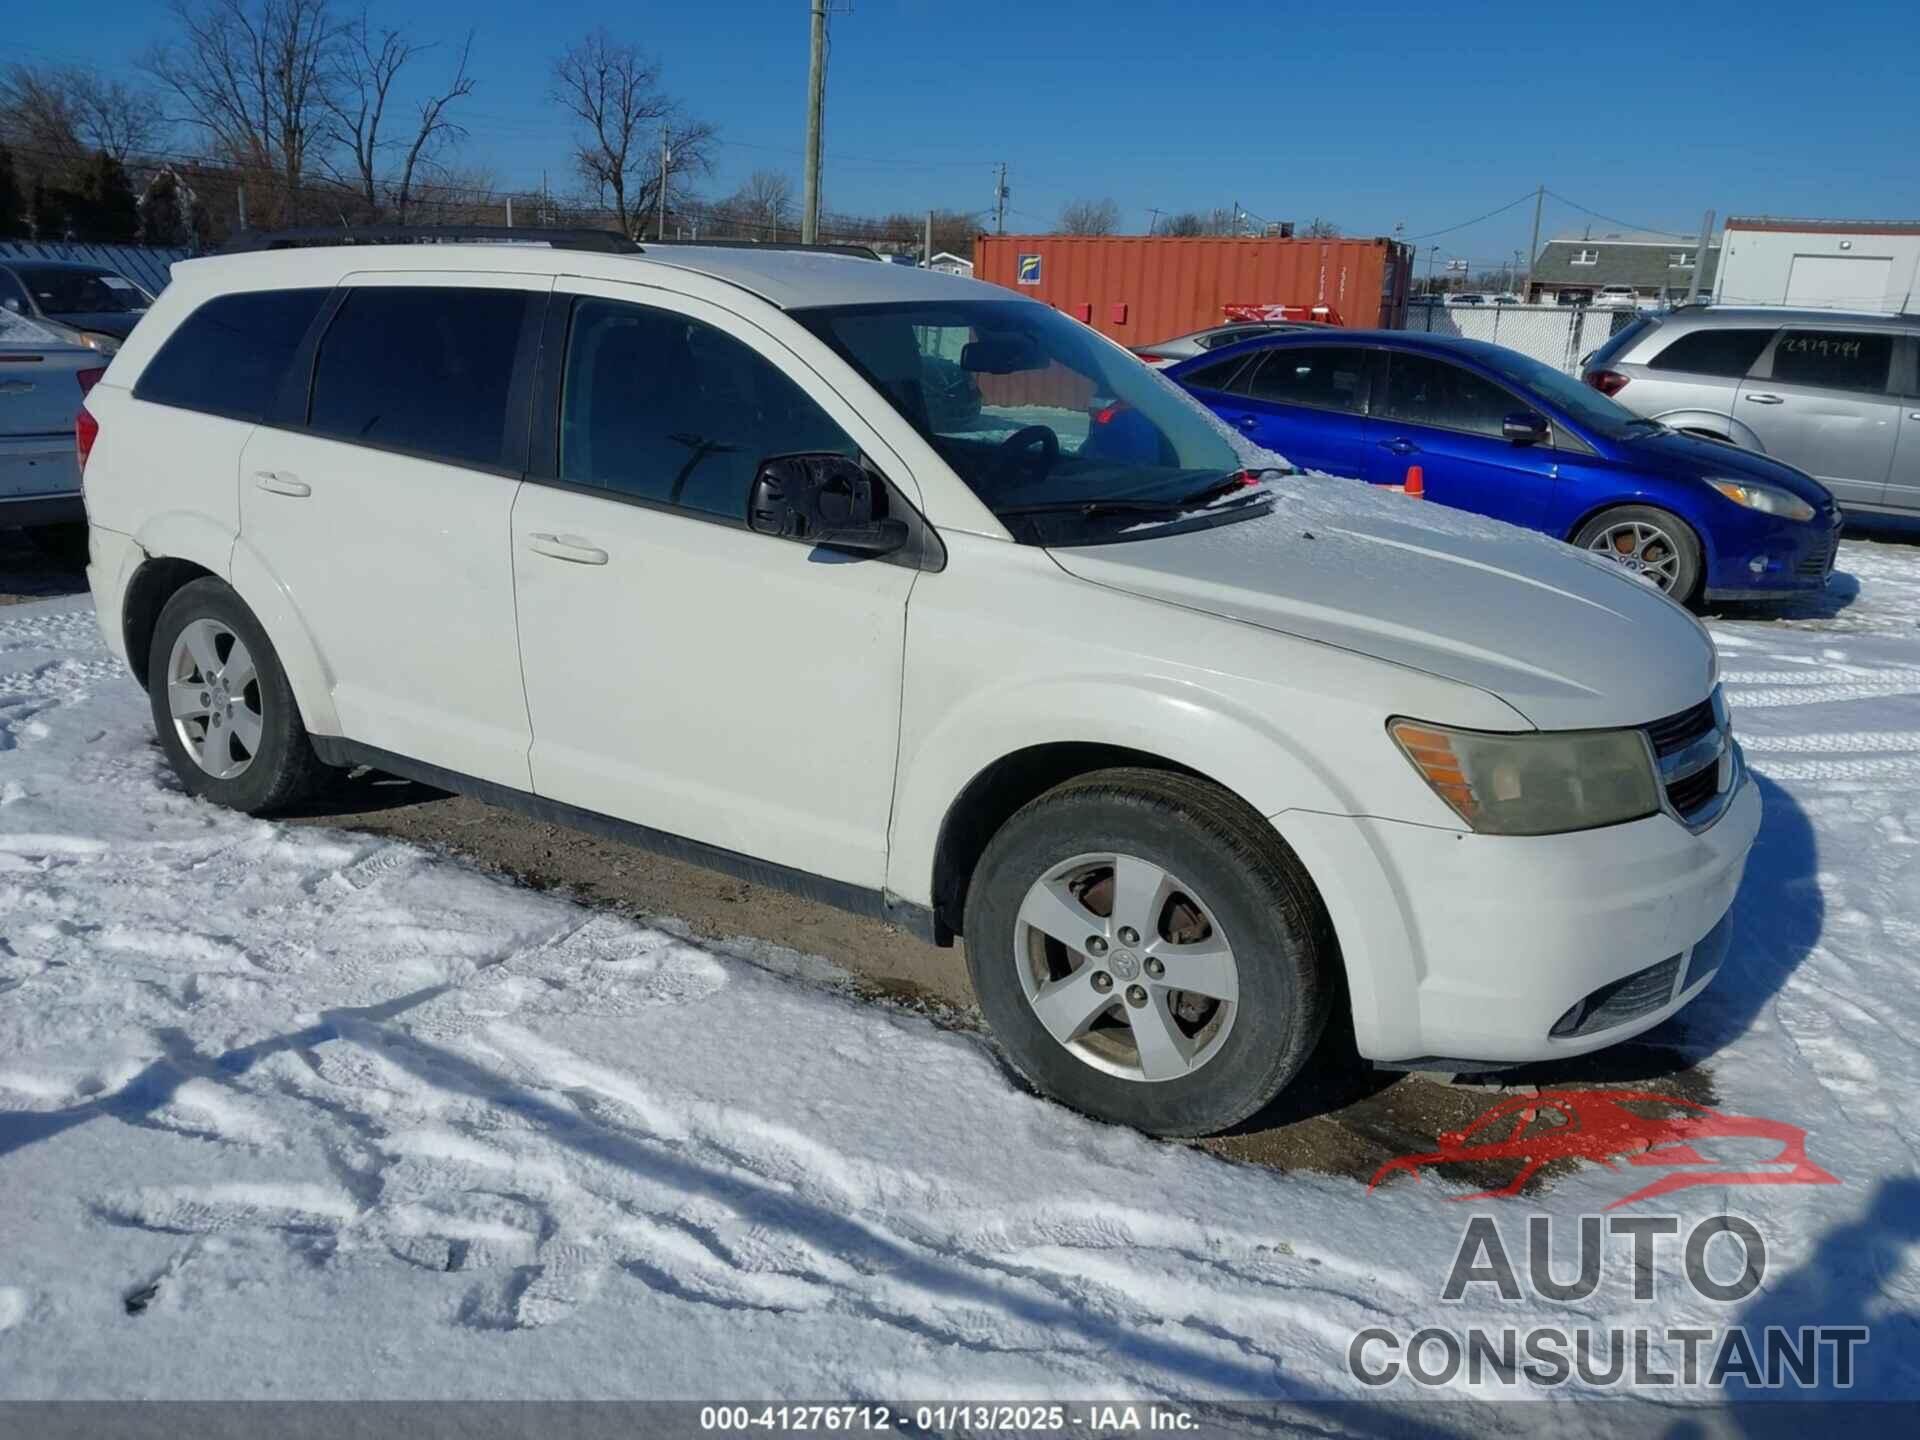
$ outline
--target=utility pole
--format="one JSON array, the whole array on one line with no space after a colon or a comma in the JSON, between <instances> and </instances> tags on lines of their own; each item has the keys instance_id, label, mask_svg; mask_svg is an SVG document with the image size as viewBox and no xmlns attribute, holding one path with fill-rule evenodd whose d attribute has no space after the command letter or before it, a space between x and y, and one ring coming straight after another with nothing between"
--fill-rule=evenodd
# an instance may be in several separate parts
<instances>
[{"instance_id":1,"label":"utility pole","mask_svg":"<svg viewBox=\"0 0 1920 1440\"><path fill-rule=\"evenodd\" d=\"M1695 253L1693 270L1687 293L1687 303L1692 304L1697 302L1703 273L1705 268L1715 217L1715 211L1709 208L1704 215L1697 249Z\"/></svg>"},{"instance_id":2,"label":"utility pole","mask_svg":"<svg viewBox=\"0 0 1920 1440\"><path fill-rule=\"evenodd\" d=\"M513 197L509 194L505 199L505 206L506 228L513 228Z\"/></svg>"},{"instance_id":3,"label":"utility pole","mask_svg":"<svg viewBox=\"0 0 1920 1440\"><path fill-rule=\"evenodd\" d=\"M932 246L933 242L934 211L930 209L926 214L923 244L923 268L930 268L933 254Z\"/></svg>"},{"instance_id":4,"label":"utility pole","mask_svg":"<svg viewBox=\"0 0 1920 1440\"><path fill-rule=\"evenodd\" d=\"M238 220L240 230L244 232L249 228L248 223L245 188L244 184L237 184L236 189Z\"/></svg>"},{"instance_id":5,"label":"utility pole","mask_svg":"<svg viewBox=\"0 0 1920 1440\"><path fill-rule=\"evenodd\" d=\"M662 242L665 238L664 231L666 212L666 204L671 162L671 153L669 133L663 126L661 142L661 172L657 196L657 211L656 238Z\"/></svg>"},{"instance_id":6,"label":"utility pole","mask_svg":"<svg viewBox=\"0 0 1920 1440\"><path fill-rule=\"evenodd\" d=\"M1158 219L1163 212L1156 208L1149 207L1150 223L1148 234L1150 236L1154 235L1157 229Z\"/></svg>"},{"instance_id":7,"label":"utility pole","mask_svg":"<svg viewBox=\"0 0 1920 1440\"><path fill-rule=\"evenodd\" d=\"M810 0L810 55L802 227L802 243L816 243L821 202L820 197L827 24L827 0Z\"/></svg>"},{"instance_id":8,"label":"utility pole","mask_svg":"<svg viewBox=\"0 0 1920 1440\"><path fill-rule=\"evenodd\" d=\"M1004 216L1008 191L1006 180L1007 166L1006 162L999 162L998 177L995 192L995 234L1004 234Z\"/></svg>"},{"instance_id":9,"label":"utility pole","mask_svg":"<svg viewBox=\"0 0 1920 1440\"><path fill-rule=\"evenodd\" d=\"M1540 229L1544 197L1544 183L1536 189L1536 203L1533 220L1532 235L1525 268L1526 279L1524 287L1521 292L1523 300L1531 301L1532 272L1539 252L1540 238Z\"/></svg>"}]
</instances>

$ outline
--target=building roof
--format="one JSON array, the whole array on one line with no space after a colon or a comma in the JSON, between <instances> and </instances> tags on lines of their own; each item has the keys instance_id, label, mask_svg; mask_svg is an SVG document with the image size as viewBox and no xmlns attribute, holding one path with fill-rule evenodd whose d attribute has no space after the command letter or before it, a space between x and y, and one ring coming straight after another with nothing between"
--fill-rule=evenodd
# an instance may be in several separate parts
<instances>
[{"instance_id":1,"label":"building roof","mask_svg":"<svg viewBox=\"0 0 1920 1440\"><path fill-rule=\"evenodd\" d=\"M1822 234L1865 234L1920 235L1920 221L1869 221L1789 217L1744 216L1728 218L1726 228L1730 230L1792 232Z\"/></svg>"},{"instance_id":2,"label":"building roof","mask_svg":"<svg viewBox=\"0 0 1920 1440\"><path fill-rule=\"evenodd\" d=\"M1558 236L1544 246L1532 269L1532 284L1548 286L1591 287L1620 284L1654 292L1690 286L1694 271L1674 264L1673 255L1698 251L1698 241L1640 231L1610 231ZM1718 241L1710 244L1699 279L1702 292L1712 289L1719 253ZM1598 252L1594 264L1574 264L1574 257L1584 250Z\"/></svg>"}]
</instances>

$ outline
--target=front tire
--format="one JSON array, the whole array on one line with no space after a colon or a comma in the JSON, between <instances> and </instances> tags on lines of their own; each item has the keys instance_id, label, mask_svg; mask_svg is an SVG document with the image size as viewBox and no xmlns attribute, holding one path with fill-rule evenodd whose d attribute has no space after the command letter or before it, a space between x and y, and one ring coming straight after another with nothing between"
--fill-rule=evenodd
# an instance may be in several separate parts
<instances>
[{"instance_id":1,"label":"front tire","mask_svg":"<svg viewBox=\"0 0 1920 1440\"><path fill-rule=\"evenodd\" d=\"M269 639L244 602L222 581L206 577L180 588L161 609L149 648L147 673L151 710L162 747L187 792L249 814L266 815L285 809L312 793L326 772L303 726L291 688Z\"/></svg>"},{"instance_id":2,"label":"front tire","mask_svg":"<svg viewBox=\"0 0 1920 1440\"><path fill-rule=\"evenodd\" d=\"M1299 862L1266 822L1236 798L1193 776L1143 769L1115 769L1065 782L1018 811L991 840L970 884L965 915L967 956L976 996L1001 1047L1036 1089L1084 1113L1162 1136L1199 1136L1225 1129L1257 1111L1294 1080L1319 1039L1331 1007L1335 946L1322 903Z\"/></svg>"},{"instance_id":3,"label":"front tire","mask_svg":"<svg viewBox=\"0 0 1920 1440\"><path fill-rule=\"evenodd\" d=\"M1689 526L1677 516L1656 507L1633 505L1615 507L1597 514L1582 526L1571 543L1620 564L1626 571L1683 604L1689 603L1698 591L1703 570L1701 545Z\"/></svg>"}]
</instances>

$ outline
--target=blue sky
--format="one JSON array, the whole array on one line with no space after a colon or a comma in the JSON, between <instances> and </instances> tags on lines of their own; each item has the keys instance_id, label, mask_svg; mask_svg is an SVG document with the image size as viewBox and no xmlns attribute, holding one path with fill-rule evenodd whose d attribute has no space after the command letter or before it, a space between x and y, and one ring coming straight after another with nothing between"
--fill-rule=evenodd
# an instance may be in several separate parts
<instances>
[{"instance_id":1,"label":"blue sky","mask_svg":"<svg viewBox=\"0 0 1920 1440\"><path fill-rule=\"evenodd\" d=\"M1067 200L1112 196L1132 230L1161 212L1239 204L1261 218L1330 218L1352 234L1403 232L1426 249L1496 263L1527 242L1536 183L1573 203L1549 198L1543 234L1608 223L1573 206L1634 225L1693 233L1703 211L1920 219L1914 75L1920 72L1920 30L1908 6L1880 0L1669 4L1295 4L1279 0L1026 0L833 0L825 203L852 213L990 206L995 164L1009 162L1010 229L1046 229ZM567 121L543 96L552 57L596 24L645 46L663 62L667 87L721 131L716 194L761 166L799 174L804 121L808 0L715 0L667 5L586 0L370 0L374 16L450 42L473 26L479 87L464 114L473 133L463 158L511 186L567 183ZM125 64L166 25L155 0L15 1L8 26L24 57ZM1476 225L1452 228L1525 194L1530 200Z\"/></svg>"}]
</instances>

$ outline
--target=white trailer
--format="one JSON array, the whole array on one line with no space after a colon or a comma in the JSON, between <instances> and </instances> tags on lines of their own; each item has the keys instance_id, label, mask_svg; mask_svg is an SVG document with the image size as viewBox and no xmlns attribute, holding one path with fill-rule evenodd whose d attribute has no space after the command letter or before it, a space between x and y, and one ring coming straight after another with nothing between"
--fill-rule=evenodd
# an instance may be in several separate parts
<instances>
[{"instance_id":1,"label":"white trailer","mask_svg":"<svg viewBox=\"0 0 1920 1440\"><path fill-rule=\"evenodd\" d=\"M1727 220L1713 297L1716 303L1732 305L1776 305L1896 313L1920 308L1920 222L1835 221L1736 217Z\"/></svg>"}]
</instances>

